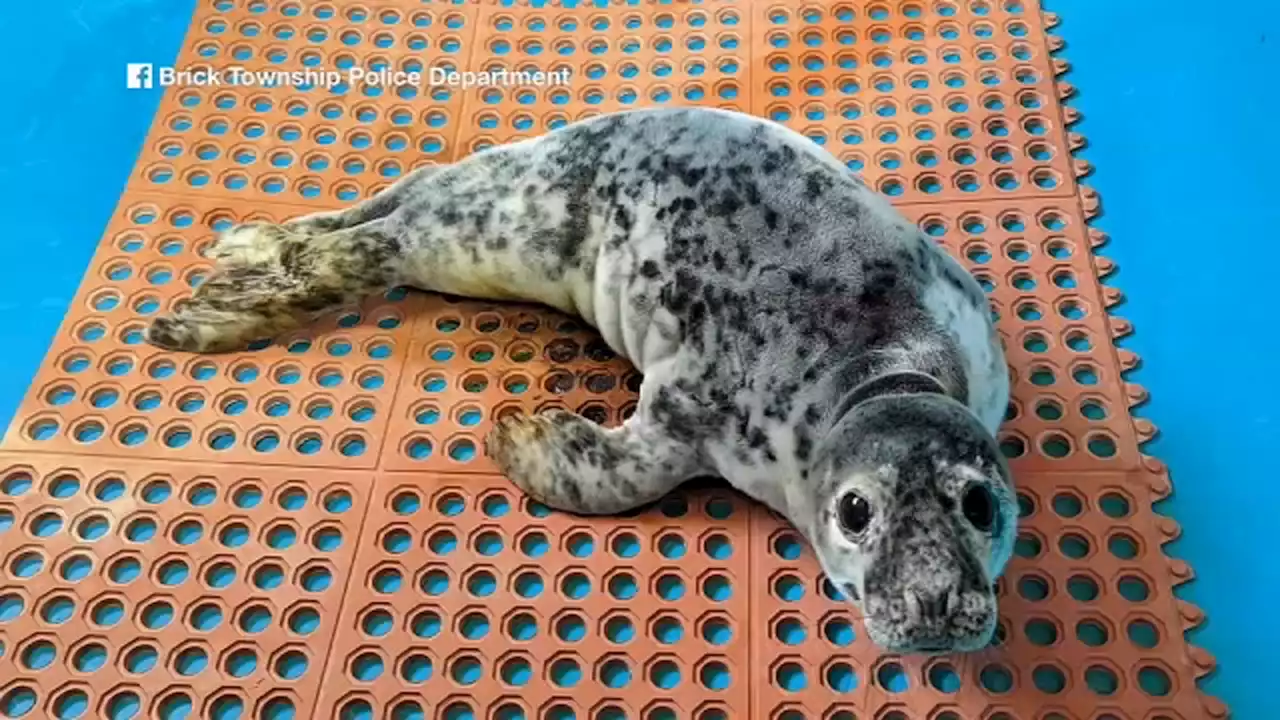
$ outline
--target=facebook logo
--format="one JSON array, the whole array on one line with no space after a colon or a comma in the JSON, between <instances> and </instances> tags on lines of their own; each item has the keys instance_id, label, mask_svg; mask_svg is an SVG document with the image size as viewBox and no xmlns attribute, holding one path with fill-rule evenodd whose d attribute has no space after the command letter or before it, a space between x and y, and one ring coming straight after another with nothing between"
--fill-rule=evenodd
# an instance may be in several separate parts
<instances>
[{"instance_id":1,"label":"facebook logo","mask_svg":"<svg viewBox=\"0 0 1280 720\"><path fill-rule=\"evenodd\" d=\"M129 63L127 66L127 87L130 89L149 89L153 87L154 78L152 64L148 63Z\"/></svg>"}]
</instances>

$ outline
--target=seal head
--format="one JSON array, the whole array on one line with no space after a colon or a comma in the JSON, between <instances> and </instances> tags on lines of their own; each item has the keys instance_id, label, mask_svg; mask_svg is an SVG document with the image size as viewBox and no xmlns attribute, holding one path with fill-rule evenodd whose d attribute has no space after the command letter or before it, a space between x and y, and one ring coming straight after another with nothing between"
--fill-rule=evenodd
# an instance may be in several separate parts
<instances>
[{"instance_id":1,"label":"seal head","mask_svg":"<svg viewBox=\"0 0 1280 720\"><path fill-rule=\"evenodd\" d=\"M810 539L827 576L863 612L865 628L873 642L891 652L938 653L974 651L990 644L999 619L994 584L1011 556L1018 510L1007 467L992 435L967 408L946 395L934 392L893 392L859 401L839 419L819 449L812 473L815 491Z\"/></svg>"}]
</instances>

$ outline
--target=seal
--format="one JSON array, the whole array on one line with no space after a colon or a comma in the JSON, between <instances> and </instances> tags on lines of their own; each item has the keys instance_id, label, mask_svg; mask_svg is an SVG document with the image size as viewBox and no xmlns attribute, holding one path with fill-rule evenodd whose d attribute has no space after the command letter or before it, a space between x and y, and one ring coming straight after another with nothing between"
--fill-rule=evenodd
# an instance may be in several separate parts
<instances>
[{"instance_id":1,"label":"seal","mask_svg":"<svg viewBox=\"0 0 1280 720\"><path fill-rule=\"evenodd\" d=\"M425 167L348 209L308 215L280 224L245 223L222 232L210 253L217 267L191 297L149 326L147 337L155 346L189 352L227 352L299 327L322 314L394 285L490 300L535 302L581 317L643 374L637 410L625 423L610 429L564 411L503 419L487 435L485 450L511 482L547 506L578 514L614 514L649 504L693 477L718 476L783 517L805 537L826 576L863 614L869 638L889 652L967 652L990 644L998 619L994 585L1011 555L1017 515L1012 479L994 438L1009 402L1008 368L983 290L960 264L835 158L800 134L769 120L723 110L675 108L638 110L595 116L530 139L481 150L453 164Z\"/></svg>"}]
</instances>

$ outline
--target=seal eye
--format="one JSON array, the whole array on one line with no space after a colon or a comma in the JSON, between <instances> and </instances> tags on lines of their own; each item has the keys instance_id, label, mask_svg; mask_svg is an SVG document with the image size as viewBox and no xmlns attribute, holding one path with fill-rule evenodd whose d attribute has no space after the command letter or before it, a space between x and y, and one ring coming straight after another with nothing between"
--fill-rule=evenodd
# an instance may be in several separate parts
<instances>
[{"instance_id":1,"label":"seal eye","mask_svg":"<svg viewBox=\"0 0 1280 720\"><path fill-rule=\"evenodd\" d=\"M974 485L968 489L962 499L962 510L967 520L977 529L985 532L990 530L994 524L995 516L994 502L990 492L984 486Z\"/></svg>"},{"instance_id":2,"label":"seal eye","mask_svg":"<svg viewBox=\"0 0 1280 720\"><path fill-rule=\"evenodd\" d=\"M839 503L839 520L842 527L850 534L856 535L865 531L872 517L872 509L869 502L864 498L856 493L850 493L844 494Z\"/></svg>"}]
</instances>

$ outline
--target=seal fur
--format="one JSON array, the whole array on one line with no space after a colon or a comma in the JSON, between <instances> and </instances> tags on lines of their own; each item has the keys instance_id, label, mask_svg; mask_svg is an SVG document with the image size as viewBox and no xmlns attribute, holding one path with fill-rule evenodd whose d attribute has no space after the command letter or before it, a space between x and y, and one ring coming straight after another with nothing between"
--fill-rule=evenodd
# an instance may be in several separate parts
<instances>
[{"instance_id":1,"label":"seal fur","mask_svg":"<svg viewBox=\"0 0 1280 720\"><path fill-rule=\"evenodd\" d=\"M150 325L147 339L164 348L194 352L226 352L304 325L319 315L396 284L483 299L538 302L582 318L643 374L636 413L611 430L564 411L497 422L486 441L486 450L514 485L549 506L581 514L616 514L654 501L690 478L714 474L781 514L808 540L828 578L862 609L870 639L889 651L960 652L988 645L997 623L994 583L1010 557L1017 514L1011 478L994 439L1008 402L1008 372L984 293L965 269L832 156L796 132L765 119L723 110L682 108L641 110L596 116L537 137L479 151L453 164L423 168L352 208L300 217L280 225L244 224L222 233L210 253L218 267L188 301Z\"/></svg>"}]
</instances>

